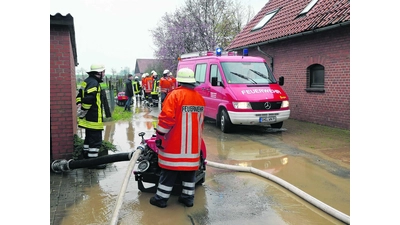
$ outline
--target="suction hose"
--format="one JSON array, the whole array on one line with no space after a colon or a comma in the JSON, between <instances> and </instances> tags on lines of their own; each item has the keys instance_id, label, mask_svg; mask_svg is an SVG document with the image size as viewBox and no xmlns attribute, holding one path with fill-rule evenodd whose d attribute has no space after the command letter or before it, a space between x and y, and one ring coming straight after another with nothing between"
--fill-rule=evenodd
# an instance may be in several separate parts
<instances>
[{"instance_id":1,"label":"suction hose","mask_svg":"<svg viewBox=\"0 0 400 225\"><path fill-rule=\"evenodd\" d=\"M347 215L339 211L311 196L296 187L285 181L271 174L255 168L251 167L247 167L230 165L218 163L210 161L206 161L207 165L213 167L223 169L227 169L242 172L248 172L253 173L260 176L268 179L278 184L292 192L307 201L328 214L347 224L350 224L350 217Z\"/></svg>"},{"instance_id":2,"label":"suction hose","mask_svg":"<svg viewBox=\"0 0 400 225\"><path fill-rule=\"evenodd\" d=\"M89 159L76 160L76 161L72 159L68 160L68 161L64 159L58 160L53 161L51 164L51 170L56 173L60 173L62 172L80 168L85 168L98 165L122 161L128 161L132 158L133 152L128 152L130 153L116 153L118 154L107 155L95 158Z\"/></svg>"}]
</instances>

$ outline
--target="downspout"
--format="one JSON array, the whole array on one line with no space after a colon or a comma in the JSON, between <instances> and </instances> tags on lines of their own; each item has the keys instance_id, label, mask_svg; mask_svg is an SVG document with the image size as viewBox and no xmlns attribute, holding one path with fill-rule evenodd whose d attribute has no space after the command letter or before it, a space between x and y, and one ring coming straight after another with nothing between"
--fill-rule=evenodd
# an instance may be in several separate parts
<instances>
[{"instance_id":1,"label":"downspout","mask_svg":"<svg viewBox=\"0 0 400 225\"><path fill-rule=\"evenodd\" d=\"M260 46L258 44L257 46L257 50L268 57L269 59L270 57L271 63L272 64L270 64L272 72L274 71L273 62L273 57L270 55L261 50Z\"/></svg>"}]
</instances>

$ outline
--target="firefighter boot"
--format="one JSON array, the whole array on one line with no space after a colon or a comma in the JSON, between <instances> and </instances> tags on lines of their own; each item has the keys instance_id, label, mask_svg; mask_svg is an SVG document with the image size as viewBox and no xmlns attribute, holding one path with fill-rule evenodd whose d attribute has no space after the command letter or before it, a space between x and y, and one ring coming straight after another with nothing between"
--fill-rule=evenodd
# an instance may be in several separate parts
<instances>
[{"instance_id":1,"label":"firefighter boot","mask_svg":"<svg viewBox=\"0 0 400 225\"><path fill-rule=\"evenodd\" d=\"M153 196L152 198L151 196L150 203L151 204L160 208L165 208L167 205L166 200L162 198L156 198L159 196Z\"/></svg>"},{"instance_id":2,"label":"firefighter boot","mask_svg":"<svg viewBox=\"0 0 400 225\"><path fill-rule=\"evenodd\" d=\"M181 196L178 198L178 202L183 204L187 207L192 207L193 205L193 199L189 198L185 198Z\"/></svg>"}]
</instances>

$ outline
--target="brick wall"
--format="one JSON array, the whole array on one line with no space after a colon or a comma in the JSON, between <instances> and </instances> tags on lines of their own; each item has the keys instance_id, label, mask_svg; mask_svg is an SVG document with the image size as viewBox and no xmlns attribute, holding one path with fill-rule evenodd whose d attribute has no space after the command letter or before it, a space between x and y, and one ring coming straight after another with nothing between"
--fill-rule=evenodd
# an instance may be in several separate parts
<instances>
[{"instance_id":1,"label":"brick wall","mask_svg":"<svg viewBox=\"0 0 400 225\"><path fill-rule=\"evenodd\" d=\"M54 160L59 159L68 159L72 158L73 148L73 135L77 132L76 123L75 96L76 90L75 65L69 31L66 26L57 26L53 25L50 29L50 121L51 143L51 155Z\"/></svg>"},{"instance_id":2,"label":"brick wall","mask_svg":"<svg viewBox=\"0 0 400 225\"><path fill-rule=\"evenodd\" d=\"M261 50L272 56L274 61L274 77L285 76L285 83L283 87L290 98L291 118L344 129L350 129L350 26L334 29L333 30L316 33L269 44L268 45L260 46ZM307 84L307 67L313 64L321 64L325 69L325 93L310 92L306 92ZM250 48L248 54L262 56L270 63L270 59L255 48Z\"/></svg>"}]
</instances>

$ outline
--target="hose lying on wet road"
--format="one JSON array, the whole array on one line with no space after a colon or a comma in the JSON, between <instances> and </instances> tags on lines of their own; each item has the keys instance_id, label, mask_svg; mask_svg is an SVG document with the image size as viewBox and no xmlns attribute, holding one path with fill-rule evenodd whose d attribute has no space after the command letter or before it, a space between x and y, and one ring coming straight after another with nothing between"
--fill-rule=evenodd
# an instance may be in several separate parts
<instances>
[{"instance_id":1,"label":"hose lying on wet road","mask_svg":"<svg viewBox=\"0 0 400 225\"><path fill-rule=\"evenodd\" d=\"M145 147L139 146L134 153L132 159L131 159L124 179L122 185L121 189L118 195L117 202L116 202L112 216L110 225L116 225L118 221L119 212L122 205L124 196L126 192L127 186L134 167L139 156L144 148Z\"/></svg>"},{"instance_id":2,"label":"hose lying on wet road","mask_svg":"<svg viewBox=\"0 0 400 225\"><path fill-rule=\"evenodd\" d=\"M266 178L278 184L292 192L323 211L347 224L350 224L350 217L313 197L301 190L287 182L271 174L255 168L251 167L247 167L231 165L218 163L210 161L206 161L207 165L213 167L223 169L227 169L242 172L249 172Z\"/></svg>"}]
</instances>

